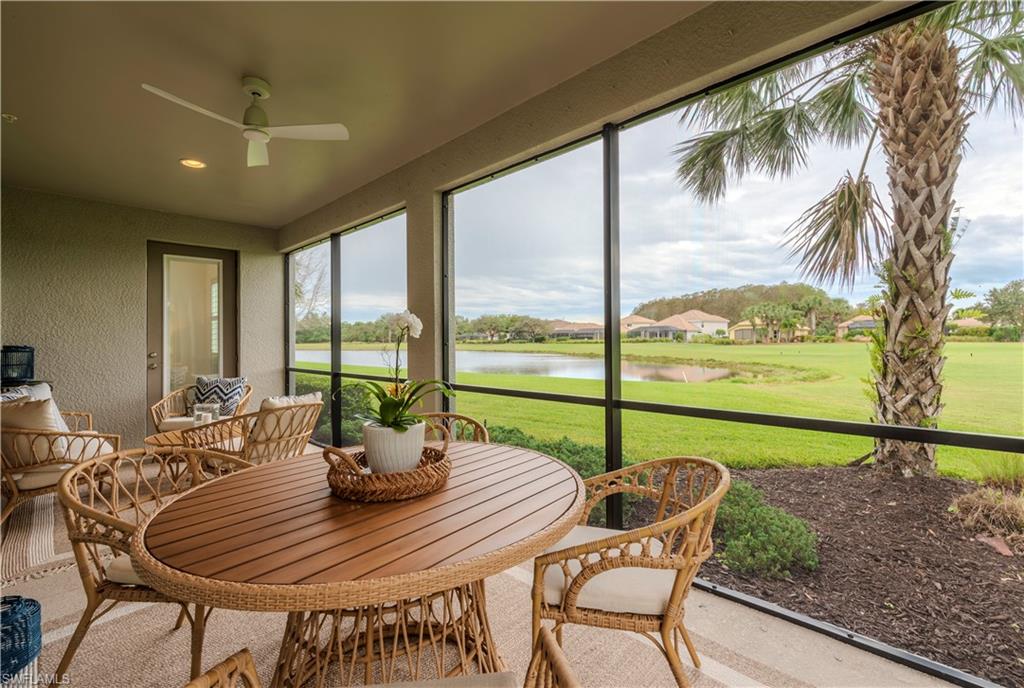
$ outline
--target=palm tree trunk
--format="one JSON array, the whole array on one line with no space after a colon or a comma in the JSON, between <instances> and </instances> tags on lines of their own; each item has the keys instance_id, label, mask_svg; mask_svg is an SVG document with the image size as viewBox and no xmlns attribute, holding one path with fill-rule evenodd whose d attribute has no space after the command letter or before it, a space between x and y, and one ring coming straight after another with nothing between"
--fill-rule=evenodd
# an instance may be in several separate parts
<instances>
[{"instance_id":1,"label":"palm tree trunk","mask_svg":"<svg viewBox=\"0 0 1024 688\"><path fill-rule=\"evenodd\" d=\"M883 268L887 284L883 308L883 348L881 365L875 376L877 423L920 427L935 427L942 408L943 331L950 308L947 299L952 258L949 221L954 205L952 193L959 165L968 115L958 82L956 49L943 31L919 28L912 22L878 35L871 89L878 103L879 132L888 163L889 190L894 204L890 256ZM878 465L906 475L935 473L935 445L877 439L875 456Z\"/></svg>"}]
</instances>

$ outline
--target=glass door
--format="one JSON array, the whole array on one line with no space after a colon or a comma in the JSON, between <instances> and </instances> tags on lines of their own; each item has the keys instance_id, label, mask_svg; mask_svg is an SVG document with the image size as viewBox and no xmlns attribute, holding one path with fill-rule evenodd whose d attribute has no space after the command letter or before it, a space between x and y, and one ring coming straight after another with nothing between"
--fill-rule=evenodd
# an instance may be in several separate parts
<instances>
[{"instance_id":1,"label":"glass door","mask_svg":"<svg viewBox=\"0 0 1024 688\"><path fill-rule=\"evenodd\" d=\"M238 375L236 326L237 320L237 254L232 251L154 242L149 242L149 267L147 371L149 404L153 404L171 391L193 384L198 376L234 376Z\"/></svg>"}]
</instances>

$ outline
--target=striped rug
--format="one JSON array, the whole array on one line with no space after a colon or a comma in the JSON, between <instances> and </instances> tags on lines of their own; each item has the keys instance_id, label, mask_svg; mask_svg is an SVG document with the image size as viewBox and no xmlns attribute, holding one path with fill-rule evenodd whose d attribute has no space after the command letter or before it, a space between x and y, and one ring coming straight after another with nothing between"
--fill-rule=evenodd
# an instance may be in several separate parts
<instances>
[{"instance_id":1,"label":"striped rug","mask_svg":"<svg viewBox=\"0 0 1024 688\"><path fill-rule=\"evenodd\" d=\"M5 586L21 580L43 577L74 566L74 560L61 509L56 496L51 494L38 497L18 506L4 524L0 549L0 584Z\"/></svg>"}]
</instances>

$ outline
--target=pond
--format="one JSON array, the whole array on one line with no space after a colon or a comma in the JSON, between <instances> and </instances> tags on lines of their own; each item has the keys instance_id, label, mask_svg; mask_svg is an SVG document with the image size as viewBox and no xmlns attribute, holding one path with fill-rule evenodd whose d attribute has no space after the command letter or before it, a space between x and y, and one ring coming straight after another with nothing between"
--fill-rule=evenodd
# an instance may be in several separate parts
<instances>
[{"instance_id":1,"label":"pond","mask_svg":"<svg viewBox=\"0 0 1024 688\"><path fill-rule=\"evenodd\" d=\"M603 359L581 357L562 354L467 350L456 352L456 368L457 372L544 376L585 379L604 379ZM625 381L704 382L731 377L735 372L729 369L666 363L645 363L623 360L621 364L621 377ZM362 350L342 350L342 366L365 366L382 368L386 365L382 351ZM300 368L303 361L325 364L330 364L330 352L326 350L297 350L296 355L296 365Z\"/></svg>"}]
</instances>

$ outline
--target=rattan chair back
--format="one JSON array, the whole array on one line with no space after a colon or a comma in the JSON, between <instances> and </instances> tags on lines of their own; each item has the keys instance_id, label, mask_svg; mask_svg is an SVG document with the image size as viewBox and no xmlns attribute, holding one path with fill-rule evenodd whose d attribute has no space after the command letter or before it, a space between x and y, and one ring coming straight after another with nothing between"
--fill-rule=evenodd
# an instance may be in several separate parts
<instances>
[{"instance_id":1,"label":"rattan chair back","mask_svg":"<svg viewBox=\"0 0 1024 688\"><path fill-rule=\"evenodd\" d=\"M427 430L429 439L441 439L435 428L439 425L444 427L448 432L451 441L469 441L489 443L489 435L485 426L474 418L468 416L452 413L438 413L418 414L429 421Z\"/></svg>"},{"instance_id":2,"label":"rattan chair back","mask_svg":"<svg viewBox=\"0 0 1024 688\"><path fill-rule=\"evenodd\" d=\"M188 447L209 449L238 457L252 464L259 464L287 459L304 453L323 408L323 402L315 402L262 410L181 431L182 441Z\"/></svg>"},{"instance_id":3,"label":"rattan chair back","mask_svg":"<svg viewBox=\"0 0 1024 688\"><path fill-rule=\"evenodd\" d=\"M151 418L154 425L154 429L158 430L161 423L169 417L188 415L190 406L194 404L196 385L190 385L173 391L152 406L150 410ZM243 394L232 416L244 415L251 399L253 390L251 385L247 384L243 386Z\"/></svg>"}]
</instances>

